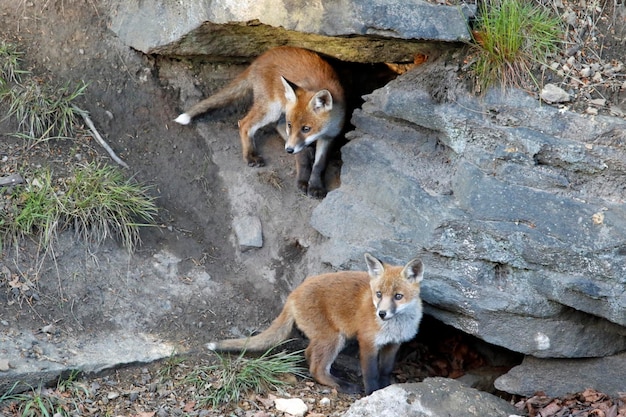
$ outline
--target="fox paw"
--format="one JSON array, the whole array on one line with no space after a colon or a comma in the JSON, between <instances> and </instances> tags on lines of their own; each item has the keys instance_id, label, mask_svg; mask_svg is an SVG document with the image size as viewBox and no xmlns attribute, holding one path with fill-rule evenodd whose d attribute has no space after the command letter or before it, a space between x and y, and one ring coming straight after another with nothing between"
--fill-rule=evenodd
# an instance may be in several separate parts
<instances>
[{"instance_id":1,"label":"fox paw","mask_svg":"<svg viewBox=\"0 0 626 417\"><path fill-rule=\"evenodd\" d=\"M297 186L300 191L304 194L306 195L308 192L308 181L297 181Z\"/></svg>"},{"instance_id":2,"label":"fox paw","mask_svg":"<svg viewBox=\"0 0 626 417\"><path fill-rule=\"evenodd\" d=\"M318 199L321 199L325 197L327 193L324 187L315 187L309 186L307 192L308 196Z\"/></svg>"},{"instance_id":3,"label":"fox paw","mask_svg":"<svg viewBox=\"0 0 626 417\"><path fill-rule=\"evenodd\" d=\"M263 158L257 155L252 155L254 156L249 156L247 159L247 163L249 167L261 167L265 166L265 163Z\"/></svg>"}]
</instances>

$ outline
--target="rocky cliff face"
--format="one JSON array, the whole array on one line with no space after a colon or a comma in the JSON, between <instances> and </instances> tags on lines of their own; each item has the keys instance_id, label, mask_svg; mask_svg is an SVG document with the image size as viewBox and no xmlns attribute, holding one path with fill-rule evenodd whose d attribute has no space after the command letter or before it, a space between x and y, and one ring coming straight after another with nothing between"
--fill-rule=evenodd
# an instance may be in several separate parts
<instances>
[{"instance_id":1,"label":"rocky cliff face","mask_svg":"<svg viewBox=\"0 0 626 417\"><path fill-rule=\"evenodd\" d=\"M432 4L422 0L406 1L402 0L348 1L324 0L309 1L295 0L264 0L252 2L225 0L214 1L196 0L181 2L160 1L148 2L134 1L119 1L111 14L111 29L128 45L145 53L180 56L203 57L219 56L222 61L226 57L245 59L258 56L259 52L275 46L289 44L312 49L346 61L366 63L377 62L412 62L416 54L436 55L442 42L461 42L470 40L468 19L476 13L474 5L449 6Z\"/></svg>"},{"instance_id":2,"label":"rocky cliff face","mask_svg":"<svg viewBox=\"0 0 626 417\"><path fill-rule=\"evenodd\" d=\"M625 234L625 122L621 119L582 115L540 103L519 91L492 91L484 97L474 97L457 77L460 57L450 56L431 42L455 42L469 39L467 20L472 8L437 6L422 2L320 2L312 4L287 1L258 2L253 5L226 1L177 4L165 1L147 5L142 2L118 2L110 26L125 43L144 52L178 56L216 55L243 58L258 55L258 51L281 44L299 44L353 62L411 61L416 53L426 53L431 60L369 96L362 108L354 112L349 144L342 149L341 185L316 208L310 224L330 240L322 247L311 250L336 267L360 268L363 251L370 251L393 262L403 263L415 254L424 258L427 268L424 296L432 316L494 344L537 357L592 357L609 355L626 349Z\"/></svg>"},{"instance_id":3,"label":"rocky cliff face","mask_svg":"<svg viewBox=\"0 0 626 417\"><path fill-rule=\"evenodd\" d=\"M351 142L343 148L342 187L330 193L314 212L311 224L328 238L326 260L339 267L358 263L362 251L372 251L396 263L417 255L423 257L427 268L423 296L430 307L428 312L440 320L497 345L538 357L575 357L604 356L626 349L626 300L625 283L626 213L623 203L625 198L626 124L622 119L584 116L546 106L518 91L493 91L483 98L470 95L457 80L456 69L443 60L417 68L367 97L364 107L354 113Z\"/></svg>"}]
</instances>

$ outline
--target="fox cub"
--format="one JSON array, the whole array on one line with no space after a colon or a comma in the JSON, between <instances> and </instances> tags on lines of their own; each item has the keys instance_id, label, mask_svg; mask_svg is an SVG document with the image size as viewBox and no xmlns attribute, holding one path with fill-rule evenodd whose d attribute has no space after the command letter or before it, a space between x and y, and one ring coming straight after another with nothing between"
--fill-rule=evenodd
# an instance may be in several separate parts
<instances>
[{"instance_id":1,"label":"fox cub","mask_svg":"<svg viewBox=\"0 0 626 417\"><path fill-rule=\"evenodd\" d=\"M253 337L212 342L206 345L210 350L227 351L264 351L289 338L294 324L308 337L309 343L305 353L311 374L319 383L333 387L347 393L357 393L361 391L359 386L337 378L330 373L331 366L347 340L356 338L359 344L364 387L367 394L389 385L397 351L402 343L411 339L417 334L422 315L422 304L420 296L420 283L423 277L423 262L414 258L403 267L384 264L370 254L365 255L368 272L347 271L308 277L288 297L281 313L266 330Z\"/></svg>"},{"instance_id":2,"label":"fox cub","mask_svg":"<svg viewBox=\"0 0 626 417\"><path fill-rule=\"evenodd\" d=\"M336 73L330 65L315 52L295 47L283 46L269 50L260 56L241 74L223 89L193 106L175 119L179 124L188 125L192 118L207 111L224 106L253 92L253 104L246 116L238 122L244 160L251 166L264 166L264 160L255 151L254 136L258 129L285 118L276 128L285 140L285 152L296 154L297 182L298 188L313 197L320 198L327 194L322 177L325 171L329 149L333 140L343 129L346 107L343 89ZM314 158L304 149L316 144Z\"/></svg>"}]
</instances>

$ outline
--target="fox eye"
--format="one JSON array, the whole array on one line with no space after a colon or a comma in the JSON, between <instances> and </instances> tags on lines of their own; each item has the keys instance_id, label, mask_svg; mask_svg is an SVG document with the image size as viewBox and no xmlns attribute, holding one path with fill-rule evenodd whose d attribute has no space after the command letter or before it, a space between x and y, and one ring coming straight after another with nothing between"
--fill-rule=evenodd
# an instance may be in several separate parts
<instances>
[{"instance_id":1,"label":"fox eye","mask_svg":"<svg viewBox=\"0 0 626 417\"><path fill-rule=\"evenodd\" d=\"M377 291L376 293L376 297L380 299L381 297L382 299L382 293L381 291Z\"/></svg>"},{"instance_id":2,"label":"fox eye","mask_svg":"<svg viewBox=\"0 0 626 417\"><path fill-rule=\"evenodd\" d=\"M396 300L401 300L403 298L403 294L397 293L397 295L396 293L394 297L395 299Z\"/></svg>"},{"instance_id":3,"label":"fox eye","mask_svg":"<svg viewBox=\"0 0 626 417\"><path fill-rule=\"evenodd\" d=\"M301 131L303 133L309 133L311 129L311 127L309 126L302 126Z\"/></svg>"},{"instance_id":4,"label":"fox eye","mask_svg":"<svg viewBox=\"0 0 626 417\"><path fill-rule=\"evenodd\" d=\"M287 122L286 125L288 130L291 130L292 126L291 122Z\"/></svg>"}]
</instances>

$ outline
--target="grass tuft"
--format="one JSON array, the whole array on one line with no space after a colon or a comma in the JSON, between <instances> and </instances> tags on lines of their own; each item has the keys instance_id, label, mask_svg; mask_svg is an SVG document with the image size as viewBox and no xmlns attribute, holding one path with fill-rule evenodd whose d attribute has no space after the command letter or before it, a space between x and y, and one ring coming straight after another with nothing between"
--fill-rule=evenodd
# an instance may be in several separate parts
<instances>
[{"instance_id":1,"label":"grass tuft","mask_svg":"<svg viewBox=\"0 0 626 417\"><path fill-rule=\"evenodd\" d=\"M81 240L88 243L99 245L109 237L118 238L127 249L132 252L140 242L139 227L152 224L157 213L157 209L153 197L149 196L150 187L140 185L133 181L125 178L122 171L116 167L94 163L89 163L76 169L73 176L66 180L66 192L62 199L63 213L66 223L71 225Z\"/></svg>"},{"instance_id":2,"label":"grass tuft","mask_svg":"<svg viewBox=\"0 0 626 417\"><path fill-rule=\"evenodd\" d=\"M0 89L3 89L7 85L13 83L19 83L21 80L21 74L29 74L29 71L21 69L21 60L22 54L13 44L2 42L0 45Z\"/></svg>"},{"instance_id":3,"label":"grass tuft","mask_svg":"<svg viewBox=\"0 0 626 417\"><path fill-rule=\"evenodd\" d=\"M15 389L20 383L16 382L11 389L0 396L0 404L9 404L8 409L15 415L22 417L67 417L75 415L81 415L81 410L76 402L76 398L83 400L90 396L87 389L76 381L78 371L74 371L69 374L68 379L59 379L56 389L49 389L41 387L36 388L31 388L31 392L14 394Z\"/></svg>"},{"instance_id":4,"label":"grass tuft","mask_svg":"<svg viewBox=\"0 0 626 417\"><path fill-rule=\"evenodd\" d=\"M76 135L76 127L80 116L72 105L75 99L83 94L86 87L84 83L72 89L67 85L57 88L53 88L30 78L27 82L13 85L0 92L0 99L9 103L5 118L14 117L18 124L18 131L15 136L22 137L37 144L52 139L73 139Z\"/></svg>"},{"instance_id":5,"label":"grass tuft","mask_svg":"<svg viewBox=\"0 0 626 417\"><path fill-rule=\"evenodd\" d=\"M62 181L54 182L49 169L42 169L34 174L28 184L15 186L9 196L10 202L5 205L5 211L0 222L0 242L5 241L16 242L27 236L37 236L44 247L48 247L58 232L72 227L80 240L90 245L98 245L110 237L117 238L131 253L140 242L139 227L143 225L152 225L157 212L154 198L149 195L150 187L144 186L125 178L121 170L115 167L90 162L74 169L72 176Z\"/></svg>"},{"instance_id":6,"label":"grass tuft","mask_svg":"<svg viewBox=\"0 0 626 417\"><path fill-rule=\"evenodd\" d=\"M476 55L473 69L476 79L477 89L484 93L488 87L498 82L504 87L512 85L524 88L528 78L537 86L538 82L532 75L532 70L535 65L545 63L547 57L558 50L564 33L560 19L543 6L526 0L493 0L483 3L473 33Z\"/></svg>"},{"instance_id":7,"label":"grass tuft","mask_svg":"<svg viewBox=\"0 0 626 417\"><path fill-rule=\"evenodd\" d=\"M300 366L303 360L302 351L271 353L272 348L260 356L247 358L244 351L234 358L229 355L217 354L218 364L197 368L187 376L186 381L195 385L199 404L203 406L210 406L214 408L229 402L238 402L243 395L251 392L260 393L268 389L275 389L288 384L283 377L290 375L305 377L305 369Z\"/></svg>"},{"instance_id":8,"label":"grass tuft","mask_svg":"<svg viewBox=\"0 0 626 417\"><path fill-rule=\"evenodd\" d=\"M13 45L8 43L0 43L0 101L7 103L8 109L5 113L4 118L15 118L18 125L18 131L13 135L38 143L52 139L73 139L76 135L75 129L78 124L77 111L73 106L73 102L85 92L86 84L82 83L74 88L68 85L57 87L52 87L31 76L23 80L23 75L30 75L30 71L21 68L21 58L23 54Z\"/></svg>"}]
</instances>

